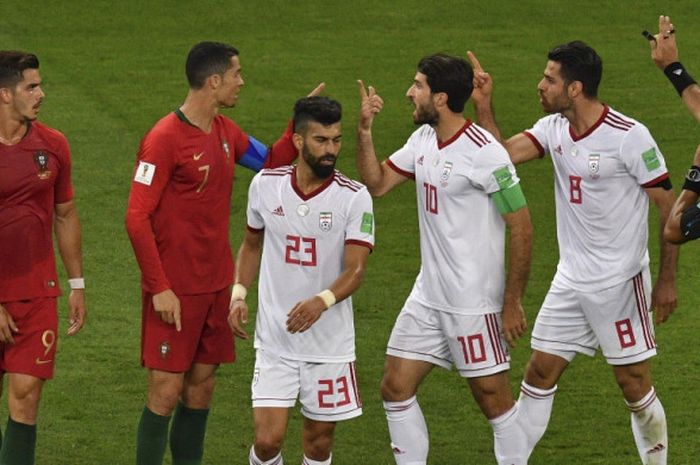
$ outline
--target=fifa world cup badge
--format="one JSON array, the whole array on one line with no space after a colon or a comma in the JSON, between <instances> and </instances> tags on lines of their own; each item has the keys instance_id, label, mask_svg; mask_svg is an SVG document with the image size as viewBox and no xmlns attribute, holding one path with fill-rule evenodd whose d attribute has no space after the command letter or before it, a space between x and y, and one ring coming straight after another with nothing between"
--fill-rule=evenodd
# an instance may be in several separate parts
<instances>
[{"instance_id":1,"label":"fifa world cup badge","mask_svg":"<svg viewBox=\"0 0 700 465\"><path fill-rule=\"evenodd\" d=\"M327 232L331 230L332 226L332 212L321 212L319 215L319 226L322 231Z\"/></svg>"},{"instance_id":2,"label":"fifa world cup badge","mask_svg":"<svg viewBox=\"0 0 700 465\"><path fill-rule=\"evenodd\" d=\"M48 169L48 165L49 159L48 155L44 152L40 150L34 153L34 159L36 166L37 164L38 171L37 175L40 179L44 180L49 179L52 173Z\"/></svg>"},{"instance_id":3,"label":"fifa world cup badge","mask_svg":"<svg viewBox=\"0 0 700 465\"><path fill-rule=\"evenodd\" d=\"M588 163L589 172L593 180L599 178L600 160L600 154L591 154L590 153Z\"/></svg>"}]
</instances>

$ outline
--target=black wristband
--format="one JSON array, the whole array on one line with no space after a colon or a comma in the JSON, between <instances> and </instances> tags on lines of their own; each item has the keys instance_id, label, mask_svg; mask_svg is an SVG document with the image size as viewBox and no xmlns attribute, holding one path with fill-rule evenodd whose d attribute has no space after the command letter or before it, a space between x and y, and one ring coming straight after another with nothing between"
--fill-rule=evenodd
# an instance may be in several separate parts
<instances>
[{"instance_id":1,"label":"black wristband","mask_svg":"<svg viewBox=\"0 0 700 465\"><path fill-rule=\"evenodd\" d=\"M664 69L664 73L675 88L680 96L686 88L691 85L696 84L696 82L683 66L680 62L673 62Z\"/></svg>"},{"instance_id":2,"label":"black wristband","mask_svg":"<svg viewBox=\"0 0 700 465\"><path fill-rule=\"evenodd\" d=\"M686 176L685 181L683 187L684 190L688 190L700 195L700 166L693 165L689 170Z\"/></svg>"}]
</instances>

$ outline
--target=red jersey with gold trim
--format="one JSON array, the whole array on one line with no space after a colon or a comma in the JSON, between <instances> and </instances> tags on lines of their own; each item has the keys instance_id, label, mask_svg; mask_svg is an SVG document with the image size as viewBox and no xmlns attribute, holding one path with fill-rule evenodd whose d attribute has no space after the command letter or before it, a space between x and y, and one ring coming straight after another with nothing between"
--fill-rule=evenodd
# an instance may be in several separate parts
<instances>
[{"instance_id":1,"label":"red jersey with gold trim","mask_svg":"<svg viewBox=\"0 0 700 465\"><path fill-rule=\"evenodd\" d=\"M233 279L234 268L229 239L229 216L235 165L244 155L249 145L248 136L231 120L221 115L215 116L210 133L206 133L189 123L182 114L173 112L161 119L144 137L139 150L127 210L126 225L142 274L142 287L153 295L169 288L181 296L214 292L230 285ZM289 129L268 154L269 167L288 163L296 154Z\"/></svg>"},{"instance_id":2,"label":"red jersey with gold trim","mask_svg":"<svg viewBox=\"0 0 700 465\"><path fill-rule=\"evenodd\" d=\"M74 197L71 181L71 166L69 145L63 134L38 122L32 122L24 138L17 144L9 146L0 143L0 302L6 302L44 297L54 297L60 295L56 269L52 235L54 216L54 205L70 201Z\"/></svg>"}]
</instances>

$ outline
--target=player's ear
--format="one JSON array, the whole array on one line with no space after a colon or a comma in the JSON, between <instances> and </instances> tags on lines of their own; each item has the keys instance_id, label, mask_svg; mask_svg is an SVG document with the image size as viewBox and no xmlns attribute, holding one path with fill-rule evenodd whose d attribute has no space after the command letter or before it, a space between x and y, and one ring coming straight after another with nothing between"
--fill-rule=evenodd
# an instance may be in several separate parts
<instances>
[{"instance_id":1,"label":"player's ear","mask_svg":"<svg viewBox=\"0 0 700 465\"><path fill-rule=\"evenodd\" d=\"M211 75L207 78L207 85L212 89L217 89L221 84L223 78L221 74L216 73Z\"/></svg>"},{"instance_id":2,"label":"player's ear","mask_svg":"<svg viewBox=\"0 0 700 465\"><path fill-rule=\"evenodd\" d=\"M2 103L10 103L11 99L12 93L11 89L6 87L0 87L0 101L2 101Z\"/></svg>"},{"instance_id":3,"label":"player's ear","mask_svg":"<svg viewBox=\"0 0 700 465\"><path fill-rule=\"evenodd\" d=\"M435 106L438 107L443 107L447 105L448 97L447 93L443 92L438 92L433 94L433 101Z\"/></svg>"},{"instance_id":4,"label":"player's ear","mask_svg":"<svg viewBox=\"0 0 700 465\"><path fill-rule=\"evenodd\" d=\"M573 81L567 86L567 90L570 98L574 98L578 96L583 94L583 83L580 81L574 80L576 81Z\"/></svg>"},{"instance_id":5,"label":"player's ear","mask_svg":"<svg viewBox=\"0 0 700 465\"><path fill-rule=\"evenodd\" d=\"M292 139L293 139L293 143L298 152L302 152L301 151L304 145L303 137L302 135L298 133L294 133Z\"/></svg>"}]
</instances>

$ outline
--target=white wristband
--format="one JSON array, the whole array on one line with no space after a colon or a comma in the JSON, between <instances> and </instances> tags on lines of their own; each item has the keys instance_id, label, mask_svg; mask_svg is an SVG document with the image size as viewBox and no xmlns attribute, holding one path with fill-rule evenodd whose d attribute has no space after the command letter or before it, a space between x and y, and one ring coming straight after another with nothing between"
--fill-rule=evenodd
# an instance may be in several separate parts
<instances>
[{"instance_id":1,"label":"white wristband","mask_svg":"<svg viewBox=\"0 0 700 465\"><path fill-rule=\"evenodd\" d=\"M330 290L329 289L325 289L316 295L322 299L327 309L334 305L336 302L336 297L334 293Z\"/></svg>"},{"instance_id":2,"label":"white wristband","mask_svg":"<svg viewBox=\"0 0 700 465\"><path fill-rule=\"evenodd\" d=\"M70 278L72 279L68 279L68 284L69 282L70 289L74 290L85 289L85 282L84 278Z\"/></svg>"},{"instance_id":3,"label":"white wristband","mask_svg":"<svg viewBox=\"0 0 700 465\"><path fill-rule=\"evenodd\" d=\"M247 290L243 285L239 283L235 283L233 286L231 296L231 302L237 301L240 300L245 300L245 299L247 295Z\"/></svg>"}]
</instances>

